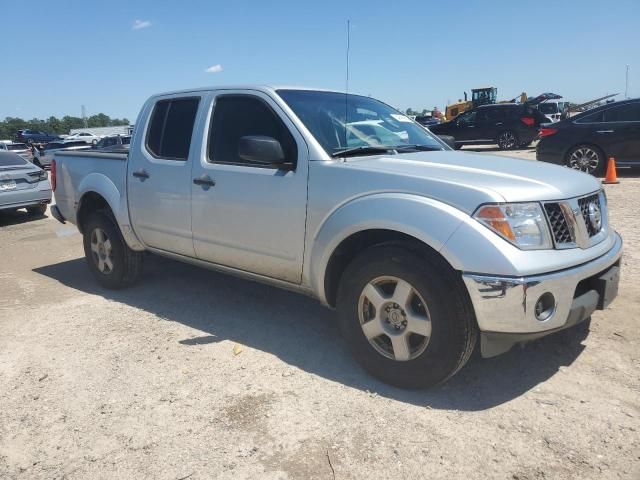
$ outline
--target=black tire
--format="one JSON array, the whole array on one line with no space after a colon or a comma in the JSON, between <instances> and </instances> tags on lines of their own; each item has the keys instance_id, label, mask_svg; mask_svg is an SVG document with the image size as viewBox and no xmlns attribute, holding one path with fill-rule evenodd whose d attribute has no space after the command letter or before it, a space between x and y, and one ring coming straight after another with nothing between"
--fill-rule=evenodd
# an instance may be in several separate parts
<instances>
[{"instance_id":1,"label":"black tire","mask_svg":"<svg viewBox=\"0 0 640 480\"><path fill-rule=\"evenodd\" d=\"M565 158L565 165L570 168L576 169L595 176L604 176L606 159L603 151L594 145L582 144L574 147L569 150ZM597 160L597 165L593 168L577 168L579 161L573 162L573 155L579 153L584 150L585 155L594 155Z\"/></svg>"},{"instance_id":2,"label":"black tire","mask_svg":"<svg viewBox=\"0 0 640 480\"><path fill-rule=\"evenodd\" d=\"M516 148L519 144L518 138L514 131L506 130L500 133L496 139L496 142L501 150L510 150Z\"/></svg>"},{"instance_id":3,"label":"black tire","mask_svg":"<svg viewBox=\"0 0 640 480\"><path fill-rule=\"evenodd\" d=\"M433 386L446 381L465 365L474 350L478 333L477 325L465 287L459 275L442 259L435 254L425 255L415 253L402 244L384 244L369 248L353 260L346 269L340 281L337 299L337 307L341 331L357 361L372 375L387 383L404 388L421 388ZM431 334L423 350L417 349L415 356L403 362L386 356L371 342L381 342L391 338L385 333L371 341L364 334L360 319L361 296L370 282L381 277L396 277L408 283L427 305L431 323Z\"/></svg>"},{"instance_id":4,"label":"black tire","mask_svg":"<svg viewBox=\"0 0 640 480\"><path fill-rule=\"evenodd\" d=\"M42 204L44 205L31 206L26 208L27 211L29 215L36 216L43 216L45 213L47 208L46 204Z\"/></svg>"},{"instance_id":5,"label":"black tire","mask_svg":"<svg viewBox=\"0 0 640 480\"><path fill-rule=\"evenodd\" d=\"M125 242L117 225L113 218L106 211L97 211L91 215L84 226L84 236L83 240L85 255L89 268L94 276L101 285L110 289L120 289L128 286L135 282L142 273L143 257L142 252L137 252L130 249ZM108 271L100 271L98 253L92 252L92 240L97 229L101 230L110 243L110 258L112 266Z\"/></svg>"}]
</instances>

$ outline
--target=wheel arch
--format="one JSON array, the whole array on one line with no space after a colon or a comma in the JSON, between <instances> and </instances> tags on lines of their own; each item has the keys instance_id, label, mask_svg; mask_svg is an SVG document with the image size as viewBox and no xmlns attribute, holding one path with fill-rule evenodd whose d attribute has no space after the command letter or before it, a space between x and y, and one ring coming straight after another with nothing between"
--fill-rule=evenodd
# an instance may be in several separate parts
<instances>
[{"instance_id":1,"label":"wheel arch","mask_svg":"<svg viewBox=\"0 0 640 480\"><path fill-rule=\"evenodd\" d=\"M335 210L319 228L311 242L311 253L306 269L308 273L306 280L319 298L326 305L335 306L336 293L342 273L352 259L367 248L384 243L401 243L414 251L441 258L453 269L455 264L442 255L440 251L448 239L462 223L467 215L458 209L435 200L410 194L376 194L354 200Z\"/></svg>"},{"instance_id":2,"label":"wheel arch","mask_svg":"<svg viewBox=\"0 0 640 480\"><path fill-rule=\"evenodd\" d=\"M78 228L84 234L83 225L85 224L89 214L97 210L106 210L112 217L122 234L128 246L133 250L144 250L143 246L131 228L128 214L127 199L120 192L118 188L111 179L101 174L94 173L86 176L80 184L78 189L80 193L76 209L76 220Z\"/></svg>"}]
</instances>

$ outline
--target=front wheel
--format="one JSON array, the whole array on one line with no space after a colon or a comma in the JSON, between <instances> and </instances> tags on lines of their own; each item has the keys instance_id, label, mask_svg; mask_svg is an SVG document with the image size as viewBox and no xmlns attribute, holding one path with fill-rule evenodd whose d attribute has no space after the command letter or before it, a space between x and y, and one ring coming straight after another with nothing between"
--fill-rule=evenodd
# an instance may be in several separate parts
<instances>
[{"instance_id":1,"label":"front wheel","mask_svg":"<svg viewBox=\"0 0 640 480\"><path fill-rule=\"evenodd\" d=\"M477 328L468 297L461 280L442 259L419 255L402 246L382 245L367 249L349 265L343 274L338 293L337 308L342 332L358 362L370 373L383 381L400 387L417 388L432 386L445 381L462 368L472 354L477 339Z\"/></svg>"},{"instance_id":2,"label":"front wheel","mask_svg":"<svg viewBox=\"0 0 640 480\"><path fill-rule=\"evenodd\" d=\"M83 242L86 259L91 272L101 285L110 289L118 289L126 287L136 281L142 272L142 253L131 250L127 245L122 236L120 231L115 222L107 213L100 211L93 214L85 224Z\"/></svg>"},{"instance_id":3,"label":"front wheel","mask_svg":"<svg viewBox=\"0 0 640 480\"><path fill-rule=\"evenodd\" d=\"M598 148L588 145L580 145L571 149L568 153L566 159L566 165L571 168L596 176L602 175L604 171L604 155Z\"/></svg>"},{"instance_id":4,"label":"front wheel","mask_svg":"<svg viewBox=\"0 0 640 480\"><path fill-rule=\"evenodd\" d=\"M497 142L498 145L501 150L506 150L513 149L518 146L518 139L516 135L511 131L506 130L498 135Z\"/></svg>"}]
</instances>

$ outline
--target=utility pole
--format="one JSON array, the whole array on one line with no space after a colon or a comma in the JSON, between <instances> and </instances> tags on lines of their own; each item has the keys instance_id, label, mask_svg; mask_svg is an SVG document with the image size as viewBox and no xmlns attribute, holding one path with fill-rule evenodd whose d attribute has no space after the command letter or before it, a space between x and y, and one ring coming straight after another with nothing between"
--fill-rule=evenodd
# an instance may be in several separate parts
<instances>
[{"instance_id":1,"label":"utility pole","mask_svg":"<svg viewBox=\"0 0 640 480\"><path fill-rule=\"evenodd\" d=\"M86 114L86 110L85 105L81 105L81 113L83 121L84 128L87 128L88 126L87 118Z\"/></svg>"},{"instance_id":2,"label":"utility pole","mask_svg":"<svg viewBox=\"0 0 640 480\"><path fill-rule=\"evenodd\" d=\"M629 98L628 93L629 76L629 72L630 66L628 63L626 66L625 85L625 98L627 99Z\"/></svg>"}]
</instances>

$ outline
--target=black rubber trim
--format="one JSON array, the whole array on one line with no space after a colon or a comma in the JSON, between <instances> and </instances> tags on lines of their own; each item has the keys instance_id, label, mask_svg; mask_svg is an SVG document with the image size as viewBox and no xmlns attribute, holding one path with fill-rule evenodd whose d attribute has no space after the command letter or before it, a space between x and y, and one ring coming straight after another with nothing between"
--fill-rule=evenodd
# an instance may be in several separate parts
<instances>
[{"instance_id":1,"label":"black rubber trim","mask_svg":"<svg viewBox=\"0 0 640 480\"><path fill-rule=\"evenodd\" d=\"M58 205L52 205L50 208L51 213L53 217L61 223L65 225L66 221L62 214L60 212L57 206Z\"/></svg>"},{"instance_id":2,"label":"black rubber trim","mask_svg":"<svg viewBox=\"0 0 640 480\"><path fill-rule=\"evenodd\" d=\"M566 322L562 327L538 332L524 333L481 332L480 336L481 340L481 351L482 357L487 358L493 357L509 351L516 344L531 341L550 335L574 326L589 318L593 312L597 309L600 302L600 294L595 290L590 290L574 299Z\"/></svg>"}]
</instances>

